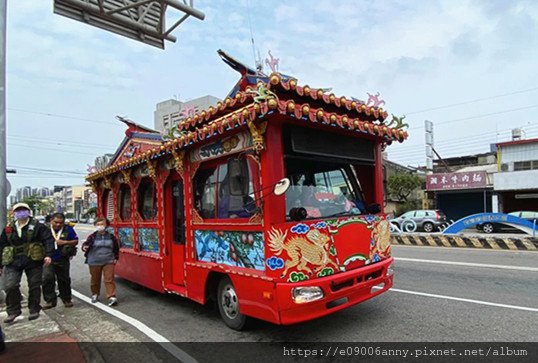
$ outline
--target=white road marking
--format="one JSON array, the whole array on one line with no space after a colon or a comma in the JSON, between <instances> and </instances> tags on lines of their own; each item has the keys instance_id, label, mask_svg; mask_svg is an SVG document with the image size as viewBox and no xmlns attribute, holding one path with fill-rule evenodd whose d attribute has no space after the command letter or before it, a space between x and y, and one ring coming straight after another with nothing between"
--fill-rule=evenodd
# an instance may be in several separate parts
<instances>
[{"instance_id":1,"label":"white road marking","mask_svg":"<svg viewBox=\"0 0 538 363\"><path fill-rule=\"evenodd\" d=\"M512 305L495 303L485 301L469 299L454 297L450 296L433 294L413 291L392 288L388 291L398 292L407 294L423 296L442 299L459 301L466 302L483 305L498 307L527 311L538 312L538 308L525 307L521 306Z\"/></svg>"},{"instance_id":2,"label":"white road marking","mask_svg":"<svg viewBox=\"0 0 538 363\"><path fill-rule=\"evenodd\" d=\"M75 290L72 290L72 294L79 299L113 316L126 322L134 327L154 341L158 343L173 356L182 362L193 363L198 363L195 359L184 351L180 349L163 336L158 333L143 323L119 311L101 303L91 303L91 299L88 297Z\"/></svg>"},{"instance_id":3,"label":"white road marking","mask_svg":"<svg viewBox=\"0 0 538 363\"><path fill-rule=\"evenodd\" d=\"M393 257L397 261L416 262L423 263L440 264L453 265L475 267L491 268L500 269L505 269L514 270L527 271L538 272L538 268L532 267L514 266L504 265L486 264L472 263L451 261L435 260L418 259L398 257Z\"/></svg>"}]
</instances>

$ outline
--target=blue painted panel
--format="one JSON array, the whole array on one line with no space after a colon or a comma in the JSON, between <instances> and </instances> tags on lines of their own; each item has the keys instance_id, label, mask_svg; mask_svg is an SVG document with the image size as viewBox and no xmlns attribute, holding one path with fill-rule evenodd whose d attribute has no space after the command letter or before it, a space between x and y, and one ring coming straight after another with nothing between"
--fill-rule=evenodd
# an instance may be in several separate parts
<instances>
[{"instance_id":1,"label":"blue painted panel","mask_svg":"<svg viewBox=\"0 0 538 363\"><path fill-rule=\"evenodd\" d=\"M133 228L119 228L118 231L119 239L121 248L132 248L134 247L134 243Z\"/></svg>"},{"instance_id":2,"label":"blue painted panel","mask_svg":"<svg viewBox=\"0 0 538 363\"><path fill-rule=\"evenodd\" d=\"M259 270L264 270L264 256L263 233L258 232L220 231L203 231L197 230L195 233L195 244L198 261L214 262L232 266L244 267Z\"/></svg>"},{"instance_id":3,"label":"blue painted panel","mask_svg":"<svg viewBox=\"0 0 538 363\"><path fill-rule=\"evenodd\" d=\"M465 217L457 221L444 230L442 234L455 234L475 225L490 222L507 224L523 230L527 233L532 234L533 224L524 219L507 214L501 213L481 213Z\"/></svg>"},{"instance_id":4,"label":"blue painted panel","mask_svg":"<svg viewBox=\"0 0 538 363\"><path fill-rule=\"evenodd\" d=\"M159 253L160 248L159 247L158 230L155 228L139 228L139 234L140 250L148 252Z\"/></svg>"}]
</instances>

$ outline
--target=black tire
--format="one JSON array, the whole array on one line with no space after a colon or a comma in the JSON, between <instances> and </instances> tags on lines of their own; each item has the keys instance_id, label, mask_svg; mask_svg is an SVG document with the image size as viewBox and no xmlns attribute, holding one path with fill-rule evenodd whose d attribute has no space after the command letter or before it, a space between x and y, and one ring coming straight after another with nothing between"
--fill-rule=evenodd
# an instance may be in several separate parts
<instances>
[{"instance_id":1,"label":"black tire","mask_svg":"<svg viewBox=\"0 0 538 363\"><path fill-rule=\"evenodd\" d=\"M225 324L232 329L240 331L246 328L249 318L239 312L239 301L234 287L229 277L225 276L219 282L217 293L217 301L220 314Z\"/></svg>"},{"instance_id":2,"label":"black tire","mask_svg":"<svg viewBox=\"0 0 538 363\"><path fill-rule=\"evenodd\" d=\"M423 228L425 232L429 233L433 232L434 228L434 225L430 222L426 222L423 224Z\"/></svg>"},{"instance_id":3,"label":"black tire","mask_svg":"<svg viewBox=\"0 0 538 363\"><path fill-rule=\"evenodd\" d=\"M484 223L482 226L482 230L483 232L488 234L493 233L495 229L493 225L494 224L488 223Z\"/></svg>"}]
</instances>

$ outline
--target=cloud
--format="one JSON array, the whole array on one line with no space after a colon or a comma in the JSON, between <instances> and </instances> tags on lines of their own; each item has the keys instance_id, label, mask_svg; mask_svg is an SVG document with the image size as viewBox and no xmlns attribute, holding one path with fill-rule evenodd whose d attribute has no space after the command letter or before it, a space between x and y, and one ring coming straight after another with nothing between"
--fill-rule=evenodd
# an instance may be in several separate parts
<instances>
[{"instance_id":1,"label":"cloud","mask_svg":"<svg viewBox=\"0 0 538 363\"><path fill-rule=\"evenodd\" d=\"M479 42L475 41L472 37L471 31L466 33L462 34L452 41L451 48L453 55L461 59L472 60L479 56L482 48Z\"/></svg>"},{"instance_id":2,"label":"cloud","mask_svg":"<svg viewBox=\"0 0 538 363\"><path fill-rule=\"evenodd\" d=\"M274 271L275 270L280 269L284 267L284 262L282 258L278 258L278 257L273 256L266 260L266 264L270 269Z\"/></svg>"}]
</instances>

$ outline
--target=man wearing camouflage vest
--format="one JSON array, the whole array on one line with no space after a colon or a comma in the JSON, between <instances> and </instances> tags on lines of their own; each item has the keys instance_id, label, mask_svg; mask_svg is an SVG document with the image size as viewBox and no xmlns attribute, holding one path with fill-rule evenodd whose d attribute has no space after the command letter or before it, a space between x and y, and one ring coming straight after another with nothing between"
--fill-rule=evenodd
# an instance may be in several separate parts
<instances>
[{"instance_id":1,"label":"man wearing camouflage vest","mask_svg":"<svg viewBox=\"0 0 538 363\"><path fill-rule=\"evenodd\" d=\"M40 302L43 265L48 266L51 262L51 258L54 248L54 240L49 229L31 217L30 207L24 203L17 203L12 208L16 220L6 227L0 236L0 254L1 258L0 271L3 271L6 295L6 304L8 316L3 322L12 324L22 312L21 303L20 283L23 271L26 274L28 281L29 297L28 295L29 320L34 320L38 318L41 309Z\"/></svg>"},{"instance_id":2,"label":"man wearing camouflage vest","mask_svg":"<svg viewBox=\"0 0 538 363\"><path fill-rule=\"evenodd\" d=\"M62 213L56 213L51 216L50 227L51 234L55 240L55 249L52 255L52 263L43 269L43 295L45 302L43 306L43 310L54 308L57 304L57 298L55 288L56 279L58 283L59 296L65 307L69 308L73 306L71 297L70 260L76 253L76 246L78 243L78 237L74 229L65 223L65 215Z\"/></svg>"}]
</instances>

